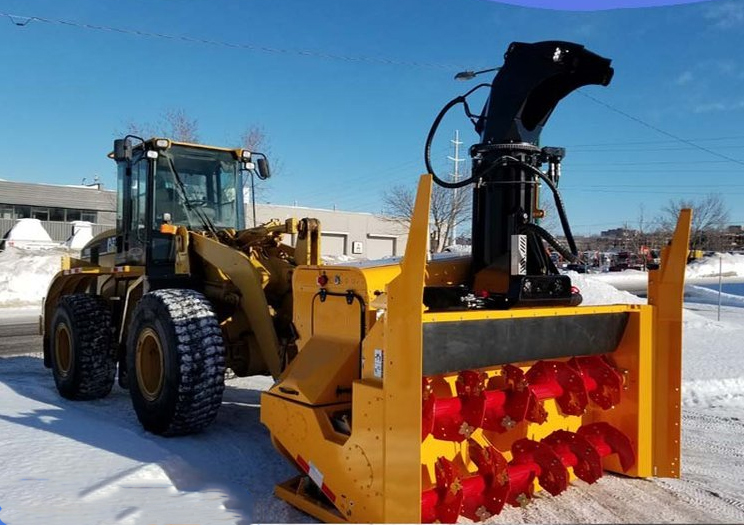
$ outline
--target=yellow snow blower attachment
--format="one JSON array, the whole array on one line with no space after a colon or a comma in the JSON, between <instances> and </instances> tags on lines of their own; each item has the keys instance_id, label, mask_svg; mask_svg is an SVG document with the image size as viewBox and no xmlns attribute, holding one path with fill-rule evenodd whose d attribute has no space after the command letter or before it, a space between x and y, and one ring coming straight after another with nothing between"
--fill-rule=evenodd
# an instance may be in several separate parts
<instances>
[{"instance_id":1,"label":"yellow snow blower attachment","mask_svg":"<svg viewBox=\"0 0 744 525\"><path fill-rule=\"evenodd\" d=\"M556 495L567 489L574 477L593 484L606 470L636 477L679 477L682 295L691 213L683 209L671 242L663 251L660 266L649 271L648 304L581 306L581 293L552 264L543 242L575 261L576 251L556 187L563 150L537 147L540 130L557 102L580 85L609 83L612 73L608 60L566 41L530 44L512 43L491 87L491 95L476 125L482 142L472 147L473 176L459 183L443 182L431 172L421 177L404 258L400 263L298 267L293 276L294 324L298 334L298 354L261 401L261 416L277 449L301 471L298 476L276 487L276 495L321 520L331 522L456 522L461 516L478 522L499 513L505 505L525 506L540 489ZM473 184L472 255L435 259L429 254L429 207L434 182L449 187ZM569 248L535 223L540 182L553 190ZM548 162L547 173L538 168Z\"/></svg>"}]
</instances>

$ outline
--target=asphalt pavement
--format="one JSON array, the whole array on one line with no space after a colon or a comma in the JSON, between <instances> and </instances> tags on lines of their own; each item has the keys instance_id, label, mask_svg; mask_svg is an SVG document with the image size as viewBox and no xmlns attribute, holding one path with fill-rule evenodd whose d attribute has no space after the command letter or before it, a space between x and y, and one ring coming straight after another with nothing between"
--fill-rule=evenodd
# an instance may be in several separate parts
<instances>
[{"instance_id":1,"label":"asphalt pavement","mask_svg":"<svg viewBox=\"0 0 744 525\"><path fill-rule=\"evenodd\" d=\"M20 308L18 309L0 309L0 355L37 354L42 353L42 339L39 333L39 313L38 309Z\"/></svg>"}]
</instances>

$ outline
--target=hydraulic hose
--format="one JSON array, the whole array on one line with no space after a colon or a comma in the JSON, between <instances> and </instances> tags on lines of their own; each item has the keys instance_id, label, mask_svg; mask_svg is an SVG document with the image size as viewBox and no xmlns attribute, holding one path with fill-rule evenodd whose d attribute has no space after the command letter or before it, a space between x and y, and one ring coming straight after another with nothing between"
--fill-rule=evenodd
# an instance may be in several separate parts
<instances>
[{"instance_id":1,"label":"hydraulic hose","mask_svg":"<svg viewBox=\"0 0 744 525\"><path fill-rule=\"evenodd\" d=\"M466 114L471 117L467 104L466 98L475 91L483 87L488 87L491 85L484 83L476 86L466 93L453 99L444 106L435 119L431 127L426 140L424 155L425 165L428 173L432 175L434 182L443 187L451 189L461 188L475 181L475 177L472 176L467 179L453 183L448 182L441 179L437 176L431 164L431 144L441 121L449 110L458 104L464 104L466 108Z\"/></svg>"},{"instance_id":2,"label":"hydraulic hose","mask_svg":"<svg viewBox=\"0 0 744 525\"><path fill-rule=\"evenodd\" d=\"M526 223L521 226L520 230L533 233L543 239L549 244L562 256L571 262L576 263L580 262L578 255L570 252L551 234L546 230L538 225L531 223Z\"/></svg>"},{"instance_id":3,"label":"hydraulic hose","mask_svg":"<svg viewBox=\"0 0 744 525\"><path fill-rule=\"evenodd\" d=\"M549 186L552 192L563 230L571 253L574 257L578 257L578 251L570 227L566 214L562 199L558 190L553 181L537 168L529 164L514 157L509 156L505 156L498 159L505 161L509 164L515 164L534 173Z\"/></svg>"}]
</instances>

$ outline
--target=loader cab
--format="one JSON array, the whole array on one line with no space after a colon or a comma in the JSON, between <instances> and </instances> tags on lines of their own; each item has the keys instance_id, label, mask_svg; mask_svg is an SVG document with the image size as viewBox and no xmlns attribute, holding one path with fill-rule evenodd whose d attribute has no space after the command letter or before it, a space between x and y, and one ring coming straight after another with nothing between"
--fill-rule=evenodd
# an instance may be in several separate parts
<instances>
[{"instance_id":1,"label":"loader cab","mask_svg":"<svg viewBox=\"0 0 744 525\"><path fill-rule=\"evenodd\" d=\"M126 139L116 140L113 155L118 170L116 260L117 265L144 265L150 276L167 276L174 273L175 253L174 233L177 227L184 226L189 230L210 232L225 229L241 230L244 226L242 170L250 156L246 150L235 150L175 142L165 139L150 139L134 146Z\"/></svg>"}]
</instances>

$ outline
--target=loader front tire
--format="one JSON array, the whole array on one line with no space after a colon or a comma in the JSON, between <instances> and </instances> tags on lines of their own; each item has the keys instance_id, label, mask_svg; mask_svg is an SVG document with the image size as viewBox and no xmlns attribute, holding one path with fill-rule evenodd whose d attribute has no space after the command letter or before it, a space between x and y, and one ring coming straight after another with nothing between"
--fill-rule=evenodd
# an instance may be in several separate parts
<instances>
[{"instance_id":1,"label":"loader front tire","mask_svg":"<svg viewBox=\"0 0 744 525\"><path fill-rule=\"evenodd\" d=\"M103 398L109 394L114 383L116 364L111 314L104 299L98 296L86 294L65 295L60 299L52 319L50 345L53 376L60 395L68 399L77 400L89 400Z\"/></svg>"},{"instance_id":2,"label":"loader front tire","mask_svg":"<svg viewBox=\"0 0 744 525\"><path fill-rule=\"evenodd\" d=\"M202 430L213 421L221 404L224 390L225 360L225 347L219 323L209 302L201 293L187 289L162 289L145 294L135 309L127 338L127 363L129 387L134 409L143 427L149 432L167 436L191 434Z\"/></svg>"}]
</instances>

